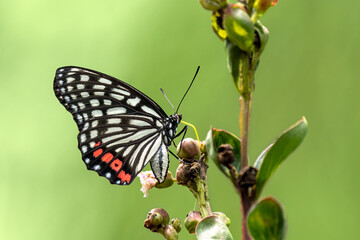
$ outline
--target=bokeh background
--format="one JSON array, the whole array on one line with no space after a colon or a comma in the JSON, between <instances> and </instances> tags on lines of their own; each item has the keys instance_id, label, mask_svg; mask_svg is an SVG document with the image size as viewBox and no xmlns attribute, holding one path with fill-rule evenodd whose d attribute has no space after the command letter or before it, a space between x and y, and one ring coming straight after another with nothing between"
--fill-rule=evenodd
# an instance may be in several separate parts
<instances>
[{"instance_id":1,"label":"bokeh background","mask_svg":"<svg viewBox=\"0 0 360 240\"><path fill-rule=\"evenodd\" d=\"M66 65L77 65L97 70L119 78L133 85L149 95L170 114L172 109L158 89L162 86L175 106L182 97L198 65L201 66L200 74L180 110L185 120L196 125L200 135L204 139L210 125L238 133L239 98L227 69L225 45L213 33L210 26L210 12L203 10L197 1L182 0L128 1L64 0L0 1L0 102L1 106L0 143L1 164L0 171L0 239L161 239L160 235L152 233L143 227L143 222L149 209L160 207L167 209L171 217L177 217L183 220L188 212L193 209L195 201L191 193L183 187L175 186L169 189L151 191L148 198L143 197L138 179L128 187L113 186L94 172L87 171L77 148L77 128L70 115L58 102L52 90L53 79L56 68ZM288 239L353 239L360 235L359 147L360 87L359 71L360 37L360 2L351 0L337 1L280 1L276 7L268 11L261 21L271 30L271 36L256 75L256 88L252 116L249 153L252 161L278 134L303 116L307 117L309 124L308 134L300 148L279 168L266 187L263 196L273 195L284 205L288 222ZM241 238L241 223L239 199L228 180L210 162L209 175L209 191L213 210L225 212L232 221L230 228L236 240ZM182 230L179 239L196 239ZM175 171L178 161L172 158L170 170ZM195 136L190 129L188 136Z\"/></svg>"}]
</instances>

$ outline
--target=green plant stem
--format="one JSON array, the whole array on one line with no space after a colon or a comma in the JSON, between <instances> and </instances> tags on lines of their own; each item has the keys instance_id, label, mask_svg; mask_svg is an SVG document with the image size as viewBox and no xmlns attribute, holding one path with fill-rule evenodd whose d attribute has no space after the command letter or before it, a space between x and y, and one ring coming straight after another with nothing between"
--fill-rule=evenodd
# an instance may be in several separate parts
<instances>
[{"instance_id":1,"label":"green plant stem","mask_svg":"<svg viewBox=\"0 0 360 240\"><path fill-rule=\"evenodd\" d=\"M197 200L200 212L201 212L202 217L206 217L212 214L209 201L207 183L206 185L206 181L205 181L199 177L198 176L195 180L196 186L196 193L195 193Z\"/></svg>"},{"instance_id":2,"label":"green plant stem","mask_svg":"<svg viewBox=\"0 0 360 240\"><path fill-rule=\"evenodd\" d=\"M254 60L249 55L241 56L240 63L240 80L241 86L240 88L241 92L239 100L240 102L240 115L239 119L241 142L241 170L245 170L248 165L248 142L251 110L253 89L254 83L253 84L255 68ZM248 212L252 204L252 199L248 192L248 187L242 185L238 182L237 188L240 195L241 200L242 220L242 240L251 240L250 234L249 234L246 221Z\"/></svg>"}]
</instances>

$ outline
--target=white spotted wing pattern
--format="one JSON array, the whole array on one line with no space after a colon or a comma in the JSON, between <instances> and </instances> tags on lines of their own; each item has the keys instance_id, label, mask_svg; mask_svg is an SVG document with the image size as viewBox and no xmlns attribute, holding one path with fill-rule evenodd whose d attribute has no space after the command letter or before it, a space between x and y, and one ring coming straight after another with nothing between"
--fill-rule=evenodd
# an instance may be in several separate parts
<instances>
[{"instance_id":1,"label":"white spotted wing pattern","mask_svg":"<svg viewBox=\"0 0 360 240\"><path fill-rule=\"evenodd\" d=\"M79 129L78 140L78 145L87 168L94 171L108 179L112 184L127 185L131 183L137 175L145 166L149 162L156 178L160 183L165 180L169 164L168 149L175 136L178 124L181 120L181 114L175 114L168 116L157 103L140 91L126 83L110 76L85 68L69 66L57 69L54 82L54 90L57 97L62 104L72 115Z\"/></svg>"}]
</instances>

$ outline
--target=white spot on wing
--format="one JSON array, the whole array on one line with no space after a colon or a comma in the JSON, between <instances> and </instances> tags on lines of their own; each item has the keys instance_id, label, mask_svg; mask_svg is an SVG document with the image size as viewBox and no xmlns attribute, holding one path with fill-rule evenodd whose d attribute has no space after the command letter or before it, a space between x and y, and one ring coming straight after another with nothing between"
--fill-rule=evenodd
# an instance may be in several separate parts
<instances>
[{"instance_id":1,"label":"white spot on wing","mask_svg":"<svg viewBox=\"0 0 360 240\"><path fill-rule=\"evenodd\" d=\"M107 128L107 129L105 133L108 134L106 133L120 132L123 130L121 127L111 127Z\"/></svg>"},{"instance_id":2,"label":"white spot on wing","mask_svg":"<svg viewBox=\"0 0 360 240\"><path fill-rule=\"evenodd\" d=\"M111 173L109 172L108 171L105 175L105 177L109 179L110 177L111 179Z\"/></svg>"},{"instance_id":3,"label":"white spot on wing","mask_svg":"<svg viewBox=\"0 0 360 240\"><path fill-rule=\"evenodd\" d=\"M105 86L103 85L95 85L94 84L93 89L104 90L105 88Z\"/></svg>"},{"instance_id":4,"label":"white spot on wing","mask_svg":"<svg viewBox=\"0 0 360 240\"><path fill-rule=\"evenodd\" d=\"M105 94L105 92L94 92L95 95L100 96L104 96Z\"/></svg>"},{"instance_id":5,"label":"white spot on wing","mask_svg":"<svg viewBox=\"0 0 360 240\"><path fill-rule=\"evenodd\" d=\"M111 105L112 103L112 101L107 99L105 99L103 100L105 105Z\"/></svg>"},{"instance_id":6,"label":"white spot on wing","mask_svg":"<svg viewBox=\"0 0 360 240\"><path fill-rule=\"evenodd\" d=\"M96 165L92 168L96 171L99 170L101 168L100 165Z\"/></svg>"},{"instance_id":7,"label":"white spot on wing","mask_svg":"<svg viewBox=\"0 0 360 240\"><path fill-rule=\"evenodd\" d=\"M73 86L69 86L71 85L67 86L67 89L68 91L72 91L73 90Z\"/></svg>"},{"instance_id":8,"label":"white spot on wing","mask_svg":"<svg viewBox=\"0 0 360 240\"><path fill-rule=\"evenodd\" d=\"M98 131L97 130L93 130L91 131L90 132L90 138L94 138L98 136Z\"/></svg>"},{"instance_id":9,"label":"white spot on wing","mask_svg":"<svg viewBox=\"0 0 360 240\"><path fill-rule=\"evenodd\" d=\"M77 84L77 89L84 89L85 87L85 85L81 84Z\"/></svg>"},{"instance_id":10,"label":"white spot on wing","mask_svg":"<svg viewBox=\"0 0 360 240\"><path fill-rule=\"evenodd\" d=\"M66 78L67 84L68 84L74 81L76 79L73 77L68 77Z\"/></svg>"},{"instance_id":11,"label":"white spot on wing","mask_svg":"<svg viewBox=\"0 0 360 240\"><path fill-rule=\"evenodd\" d=\"M150 126L152 125L148 122L142 120L134 119L130 119L129 122L131 125L140 126Z\"/></svg>"},{"instance_id":12,"label":"white spot on wing","mask_svg":"<svg viewBox=\"0 0 360 240\"><path fill-rule=\"evenodd\" d=\"M92 107L95 107L100 105L100 104L99 100L95 99L91 99L93 100L90 100L90 103Z\"/></svg>"},{"instance_id":13,"label":"white spot on wing","mask_svg":"<svg viewBox=\"0 0 360 240\"><path fill-rule=\"evenodd\" d=\"M111 108L107 109L107 114L112 115L121 114L126 113L126 109L122 107L114 107L116 108Z\"/></svg>"},{"instance_id":14,"label":"white spot on wing","mask_svg":"<svg viewBox=\"0 0 360 240\"><path fill-rule=\"evenodd\" d=\"M88 119L88 114L87 113L83 113L83 117L86 122Z\"/></svg>"},{"instance_id":15,"label":"white spot on wing","mask_svg":"<svg viewBox=\"0 0 360 240\"><path fill-rule=\"evenodd\" d=\"M110 89L115 92L117 92L123 95L130 96L131 94L127 91L115 88Z\"/></svg>"},{"instance_id":16,"label":"white spot on wing","mask_svg":"<svg viewBox=\"0 0 360 240\"><path fill-rule=\"evenodd\" d=\"M82 102L78 102L79 107L80 109L84 109L85 107L85 106Z\"/></svg>"},{"instance_id":17,"label":"white spot on wing","mask_svg":"<svg viewBox=\"0 0 360 240\"><path fill-rule=\"evenodd\" d=\"M65 82L63 80L59 80L58 84L59 82L59 85L61 85ZM62 76L59 76L60 74L57 76L60 77Z\"/></svg>"},{"instance_id":18,"label":"white spot on wing","mask_svg":"<svg viewBox=\"0 0 360 240\"><path fill-rule=\"evenodd\" d=\"M65 101L67 102L71 101L70 100L69 96L64 96Z\"/></svg>"},{"instance_id":19,"label":"white spot on wing","mask_svg":"<svg viewBox=\"0 0 360 240\"><path fill-rule=\"evenodd\" d=\"M84 125L83 130L87 130L89 126L89 122L86 122Z\"/></svg>"},{"instance_id":20,"label":"white spot on wing","mask_svg":"<svg viewBox=\"0 0 360 240\"><path fill-rule=\"evenodd\" d=\"M72 104L71 103L71 107L76 113L78 111L78 107L76 105Z\"/></svg>"},{"instance_id":21,"label":"white spot on wing","mask_svg":"<svg viewBox=\"0 0 360 240\"><path fill-rule=\"evenodd\" d=\"M131 106L135 106L140 102L140 98L136 97L135 98L131 98L127 99L126 103L130 105Z\"/></svg>"},{"instance_id":22,"label":"white spot on wing","mask_svg":"<svg viewBox=\"0 0 360 240\"><path fill-rule=\"evenodd\" d=\"M65 93L66 90L63 86L61 89L60 87L60 92L63 93Z\"/></svg>"},{"instance_id":23,"label":"white spot on wing","mask_svg":"<svg viewBox=\"0 0 360 240\"><path fill-rule=\"evenodd\" d=\"M97 126L98 124L98 120L93 120L95 121L92 121L91 125L93 128Z\"/></svg>"},{"instance_id":24,"label":"white spot on wing","mask_svg":"<svg viewBox=\"0 0 360 240\"><path fill-rule=\"evenodd\" d=\"M103 116L103 115L102 111L98 110L93 110L91 113L93 117L98 117Z\"/></svg>"},{"instance_id":25,"label":"white spot on wing","mask_svg":"<svg viewBox=\"0 0 360 240\"><path fill-rule=\"evenodd\" d=\"M107 122L109 124L119 124L121 121L121 119L117 118L110 118L112 119L108 119Z\"/></svg>"},{"instance_id":26,"label":"white spot on wing","mask_svg":"<svg viewBox=\"0 0 360 240\"><path fill-rule=\"evenodd\" d=\"M82 142L82 143L86 141L86 134L81 134L80 138L80 142Z\"/></svg>"},{"instance_id":27,"label":"white spot on wing","mask_svg":"<svg viewBox=\"0 0 360 240\"><path fill-rule=\"evenodd\" d=\"M87 146L83 145L81 148L82 152L85 153L86 153L88 149Z\"/></svg>"},{"instance_id":28,"label":"white spot on wing","mask_svg":"<svg viewBox=\"0 0 360 240\"><path fill-rule=\"evenodd\" d=\"M110 84L113 83L109 80L104 78L100 78L98 81L105 84Z\"/></svg>"},{"instance_id":29,"label":"white spot on wing","mask_svg":"<svg viewBox=\"0 0 360 240\"><path fill-rule=\"evenodd\" d=\"M90 159L89 158L85 158L84 160L86 164L89 164L90 163Z\"/></svg>"},{"instance_id":30,"label":"white spot on wing","mask_svg":"<svg viewBox=\"0 0 360 240\"><path fill-rule=\"evenodd\" d=\"M81 92L80 95L85 98L90 96L88 92Z\"/></svg>"},{"instance_id":31,"label":"white spot on wing","mask_svg":"<svg viewBox=\"0 0 360 240\"><path fill-rule=\"evenodd\" d=\"M121 101L122 100L124 99L124 96L116 94L110 93L110 96L116 99Z\"/></svg>"},{"instance_id":32,"label":"white spot on wing","mask_svg":"<svg viewBox=\"0 0 360 240\"><path fill-rule=\"evenodd\" d=\"M76 117L79 123L82 123L83 121L83 117L79 114L77 114Z\"/></svg>"},{"instance_id":33,"label":"white spot on wing","mask_svg":"<svg viewBox=\"0 0 360 240\"><path fill-rule=\"evenodd\" d=\"M148 113L156 117L160 118L159 114L154 111L154 110L144 105L144 106L141 107L141 109L147 113Z\"/></svg>"},{"instance_id":34,"label":"white spot on wing","mask_svg":"<svg viewBox=\"0 0 360 240\"><path fill-rule=\"evenodd\" d=\"M89 76L85 75L81 75L81 76L80 80L83 81L87 81L91 78Z\"/></svg>"}]
</instances>

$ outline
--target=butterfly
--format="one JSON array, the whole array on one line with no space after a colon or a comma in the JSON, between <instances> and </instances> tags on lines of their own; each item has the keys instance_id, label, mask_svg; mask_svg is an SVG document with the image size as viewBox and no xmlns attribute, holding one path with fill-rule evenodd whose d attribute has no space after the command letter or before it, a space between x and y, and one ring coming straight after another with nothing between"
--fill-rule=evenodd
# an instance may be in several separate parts
<instances>
[{"instance_id":1,"label":"butterfly","mask_svg":"<svg viewBox=\"0 0 360 240\"><path fill-rule=\"evenodd\" d=\"M82 154L82 158L89 170L96 171L99 175L108 179L112 184L125 185L130 184L141 170L149 163L156 179L161 183L165 180L169 166L169 160L168 149L174 139L186 131L186 126L176 135L178 125L181 121L183 115L176 113L168 116L160 106L149 97L129 84L108 75L89 69L72 66L57 68L54 81L54 92L59 101L72 115L79 129L78 140L78 147ZM199 69L199 67L190 85L192 84ZM179 105L180 105L190 87L189 87Z\"/></svg>"}]
</instances>

